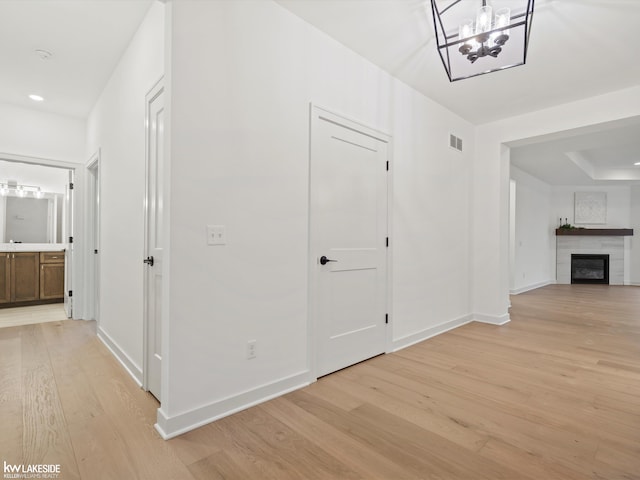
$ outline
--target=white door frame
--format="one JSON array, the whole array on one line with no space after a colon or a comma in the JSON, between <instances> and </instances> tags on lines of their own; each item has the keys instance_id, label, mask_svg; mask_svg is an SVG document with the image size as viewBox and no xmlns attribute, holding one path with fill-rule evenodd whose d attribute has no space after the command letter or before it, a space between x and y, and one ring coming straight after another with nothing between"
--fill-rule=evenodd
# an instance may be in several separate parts
<instances>
[{"instance_id":1,"label":"white door frame","mask_svg":"<svg viewBox=\"0 0 640 480\"><path fill-rule=\"evenodd\" d=\"M150 139L149 124L150 106L154 99L164 91L164 76L160 78L149 91L145 97L145 173L144 220L144 236L143 255L146 259L148 255L149 235L149 206L147 200L149 196L149 171L150 153L149 143ZM150 329L149 325L148 298L149 293L148 276L145 265L143 280L143 365L142 386L145 391L149 391L149 341ZM163 276L166 271L164 266L166 262L162 262ZM156 398L161 404L163 399ZM161 374L161 385L164 384Z\"/></svg>"},{"instance_id":2,"label":"white door frame","mask_svg":"<svg viewBox=\"0 0 640 480\"><path fill-rule=\"evenodd\" d=\"M309 168L309 185L311 185L311 165L312 145L315 125L318 120L316 113L325 113L334 117L338 117L346 122L344 127L351 128L348 124L356 124L367 130L376 132L388 140L388 155L389 168L387 174L387 235L389 239L389 245L386 251L387 270L386 281L386 299L388 318L388 322L385 334L385 353L392 352L393 342L392 268L392 249L393 241L391 237L393 212L392 208L393 188L393 137L389 134L378 129L367 125L359 121L311 102L309 111L310 119ZM318 246L314 240L318 238L313 222L312 211L316 207L315 200L311 195L311 188L309 188L309 196L308 215L309 219L308 272L309 277L308 304L308 329L307 348L308 354L307 363L310 374L309 381L314 381L318 379L317 356L318 351L317 340L318 324L319 320L317 315L318 307L318 277L320 272L317 266L317 259L313 252L317 251Z\"/></svg>"},{"instance_id":3,"label":"white door frame","mask_svg":"<svg viewBox=\"0 0 640 480\"><path fill-rule=\"evenodd\" d=\"M85 246L87 262L87 293L86 291L87 305L86 310L88 313L87 317L93 317L99 327L100 307L100 233L100 210L101 152L99 148L98 150L90 159L86 166L88 183L87 194L87 236L88 244ZM98 255L94 252L98 249Z\"/></svg>"},{"instance_id":4,"label":"white door frame","mask_svg":"<svg viewBox=\"0 0 640 480\"><path fill-rule=\"evenodd\" d=\"M74 218L70 219L73 222L75 231L74 236L74 245L78 244L78 233L83 223L82 215L83 211L80 207L77 199L78 193L83 191L79 187L83 184L84 176L79 175L82 173L81 164L41 157L37 157L0 152L0 159L11 162L45 166L65 169L71 172L74 180L74 193L71 198L72 202L71 210ZM65 296L68 296L68 290L75 290L73 295L77 298L85 293L81 282L75 282L75 278L84 278L84 273L81 269L83 262L81 258L76 257L65 268L72 272L70 281L65 290ZM74 308L72 318L83 318L82 312L79 313L79 309ZM67 243L69 239L63 238L63 243ZM69 213L65 211L65 216Z\"/></svg>"}]
</instances>

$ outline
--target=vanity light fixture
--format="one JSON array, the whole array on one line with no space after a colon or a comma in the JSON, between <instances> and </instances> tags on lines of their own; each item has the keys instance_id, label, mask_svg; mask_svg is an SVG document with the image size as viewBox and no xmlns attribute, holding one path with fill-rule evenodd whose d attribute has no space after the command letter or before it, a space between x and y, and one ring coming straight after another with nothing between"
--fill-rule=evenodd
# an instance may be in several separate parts
<instances>
[{"instance_id":1,"label":"vanity light fixture","mask_svg":"<svg viewBox=\"0 0 640 480\"><path fill-rule=\"evenodd\" d=\"M534 0L495 0L496 10L485 0L464 1L460 0L447 0L449 4L440 9L445 0L431 0L432 11L436 35L437 48L448 77L451 82L525 64L534 9ZM473 10L469 8L471 3L476 4Z\"/></svg>"},{"instance_id":2,"label":"vanity light fixture","mask_svg":"<svg viewBox=\"0 0 640 480\"><path fill-rule=\"evenodd\" d=\"M41 199L45 197L45 192L41 191L41 188L37 186L27 185L20 185L13 181L9 181L6 183L0 183L0 195L5 196L15 196L22 197L33 196L34 198Z\"/></svg>"}]
</instances>

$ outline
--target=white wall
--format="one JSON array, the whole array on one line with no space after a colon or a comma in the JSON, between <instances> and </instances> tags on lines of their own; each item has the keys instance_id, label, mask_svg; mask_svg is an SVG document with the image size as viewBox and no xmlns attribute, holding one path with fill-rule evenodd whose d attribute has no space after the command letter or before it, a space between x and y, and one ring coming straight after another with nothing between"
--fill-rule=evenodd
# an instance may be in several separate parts
<instances>
[{"instance_id":1,"label":"white wall","mask_svg":"<svg viewBox=\"0 0 640 480\"><path fill-rule=\"evenodd\" d=\"M463 138L470 153L473 149L473 126L398 81L274 3L262 1L230 2L181 1L170 4L171 67L167 80L170 96L170 266L165 285L169 314L164 329L163 393L157 425L169 436L311 380L307 301L308 269L309 102L313 102L393 135L392 266L393 270L390 350L469 319L469 226L471 157L448 148L449 130ZM205 225L226 224L228 240L225 247L206 247ZM257 339L258 361L245 360L246 340Z\"/></svg>"},{"instance_id":2,"label":"white wall","mask_svg":"<svg viewBox=\"0 0 640 480\"><path fill-rule=\"evenodd\" d=\"M18 184L35 186L39 186L42 192L64 194L68 183L69 174L66 169L48 167L46 166L12 162L0 160L0 182L5 182L8 180L15 180Z\"/></svg>"},{"instance_id":3,"label":"white wall","mask_svg":"<svg viewBox=\"0 0 640 480\"><path fill-rule=\"evenodd\" d=\"M629 283L633 285L640 285L640 200L640 185L630 187L630 222L629 226L634 229L634 236L629 239L629 242L631 246L630 259L629 258L630 274Z\"/></svg>"},{"instance_id":4,"label":"white wall","mask_svg":"<svg viewBox=\"0 0 640 480\"><path fill-rule=\"evenodd\" d=\"M508 143L543 135L633 117L640 115L640 86L627 89L479 126L476 130L476 146L473 175L473 257L473 310L496 320L508 320L509 292L509 238L508 231L509 173L510 168Z\"/></svg>"},{"instance_id":5,"label":"white wall","mask_svg":"<svg viewBox=\"0 0 640 480\"><path fill-rule=\"evenodd\" d=\"M551 203L551 186L512 165L510 171L511 179L516 182L514 257L513 274L511 289L511 293L517 293L550 283L555 279L555 269L553 252L555 248L555 237L554 230L556 226L550 219Z\"/></svg>"},{"instance_id":6,"label":"white wall","mask_svg":"<svg viewBox=\"0 0 640 480\"><path fill-rule=\"evenodd\" d=\"M9 154L43 158L68 162L80 163L84 161L85 155L85 143L86 123L84 119L48 113L33 109L28 109L6 104L0 104L0 152Z\"/></svg>"},{"instance_id":7,"label":"white wall","mask_svg":"<svg viewBox=\"0 0 640 480\"><path fill-rule=\"evenodd\" d=\"M156 1L152 6L115 70L88 118L87 141L84 158L86 162L100 149L101 154L100 177L101 210L100 243L100 298L99 335L113 350L139 381L141 381L143 341L143 268L145 169L145 96L164 73L164 5Z\"/></svg>"},{"instance_id":8,"label":"white wall","mask_svg":"<svg viewBox=\"0 0 640 480\"><path fill-rule=\"evenodd\" d=\"M557 228L560 217L568 219L569 223L578 227L593 228L630 228L630 186L553 186L552 192L551 214ZM607 196L606 215L606 224L598 224L590 225L584 224L576 225L574 216L575 192L605 192Z\"/></svg>"}]
</instances>

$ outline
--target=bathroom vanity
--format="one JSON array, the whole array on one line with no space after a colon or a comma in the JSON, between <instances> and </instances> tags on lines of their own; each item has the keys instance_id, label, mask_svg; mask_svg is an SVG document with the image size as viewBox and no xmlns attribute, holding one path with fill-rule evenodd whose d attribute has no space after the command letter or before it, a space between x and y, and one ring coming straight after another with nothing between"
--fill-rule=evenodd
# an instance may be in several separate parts
<instances>
[{"instance_id":1,"label":"bathroom vanity","mask_svg":"<svg viewBox=\"0 0 640 480\"><path fill-rule=\"evenodd\" d=\"M56 244L39 245L37 251L34 244L27 244L23 246L19 244L0 244L0 308L36 304L64 302L65 250Z\"/></svg>"}]
</instances>

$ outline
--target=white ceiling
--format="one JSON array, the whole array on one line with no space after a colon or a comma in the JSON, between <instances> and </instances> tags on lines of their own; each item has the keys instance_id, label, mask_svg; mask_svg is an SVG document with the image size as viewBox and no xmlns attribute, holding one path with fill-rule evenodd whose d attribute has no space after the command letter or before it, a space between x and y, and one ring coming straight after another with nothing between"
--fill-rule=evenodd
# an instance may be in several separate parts
<instances>
[{"instance_id":1,"label":"white ceiling","mask_svg":"<svg viewBox=\"0 0 640 480\"><path fill-rule=\"evenodd\" d=\"M83 118L87 116L151 4L151 0L0 0L0 102ZM54 54L49 60L43 60L34 52L38 49L44 49ZM45 98L44 102L36 103L28 98L28 94L39 94Z\"/></svg>"},{"instance_id":2,"label":"white ceiling","mask_svg":"<svg viewBox=\"0 0 640 480\"><path fill-rule=\"evenodd\" d=\"M640 17L640 0L537 0L527 62L524 66L456 82L450 84L436 50L429 0L275 0L281 5L426 95L472 122L478 124L640 84L640 63L635 48ZM95 102L153 0L0 0L0 102L85 118ZM629 135L608 126L598 145L588 143L588 148L576 143L558 155L551 155L545 142L516 147L514 156L520 167L544 178L556 178L558 168L567 170L564 181L585 181L585 169L602 176L610 162L620 162L640 149L640 135ZM54 57L41 61L35 49L50 50ZM37 104L26 98L29 93L40 93L46 100ZM631 138L624 148L615 141L614 134ZM567 152L577 152L566 166ZM518 5L517 0L494 0ZM461 0L465 3L479 4L480 0ZM445 6L453 0L437 0ZM527 160L535 163L535 168L527 166Z\"/></svg>"},{"instance_id":3,"label":"white ceiling","mask_svg":"<svg viewBox=\"0 0 640 480\"><path fill-rule=\"evenodd\" d=\"M430 0L275 0L281 5L426 95L473 123L483 123L640 84L640 63L634 51L640 23L640 0L536 0L527 65L452 83L449 82L437 52L430 4ZM514 13L524 2L520 0L499 0L512 6ZM481 0L462 0L472 6L473 17ZM446 6L454 0L438 0L438 5Z\"/></svg>"},{"instance_id":4,"label":"white ceiling","mask_svg":"<svg viewBox=\"0 0 640 480\"><path fill-rule=\"evenodd\" d=\"M640 117L627 120L607 123L590 127L527 140L525 145L517 144L511 145L511 164L551 185L627 185L640 183L640 167L633 164L640 161Z\"/></svg>"},{"instance_id":5,"label":"white ceiling","mask_svg":"<svg viewBox=\"0 0 640 480\"><path fill-rule=\"evenodd\" d=\"M275 0L281 5L403 81L473 123L480 124L633 86L640 85L640 60L635 50L640 22L640 0L537 0L535 10L526 65L490 74L450 83L436 49L430 0ZM640 167L629 167L629 160L639 161L640 141L638 125L616 130L617 126L607 125L598 135L567 132L572 138L567 142L558 141L547 144L541 142L512 149L512 156L519 167L549 183L563 185L610 183L614 178L627 182L632 179L640 180ZM520 0L493 0L495 8L497 3L511 5L513 13L524 3ZM480 4L480 0L463 0L462 5L469 4L473 13ZM440 11L454 0L437 0Z\"/></svg>"}]
</instances>

